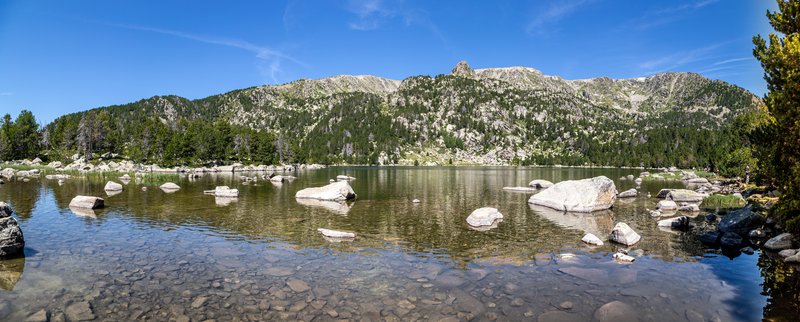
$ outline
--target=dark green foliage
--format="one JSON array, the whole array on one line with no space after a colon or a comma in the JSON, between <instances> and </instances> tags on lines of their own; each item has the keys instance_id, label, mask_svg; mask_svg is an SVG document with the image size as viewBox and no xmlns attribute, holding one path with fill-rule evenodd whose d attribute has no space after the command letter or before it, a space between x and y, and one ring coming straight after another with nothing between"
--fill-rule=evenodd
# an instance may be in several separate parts
<instances>
[{"instance_id":1,"label":"dark green foliage","mask_svg":"<svg viewBox=\"0 0 800 322\"><path fill-rule=\"evenodd\" d=\"M755 153L761 162L761 171L768 182L780 189L783 193L779 202L770 210L785 219L788 228L800 233L800 147L800 93L800 23L800 1L792 0L778 0L778 12L766 12L772 27L780 34L770 33L768 42L760 36L755 36L753 40L755 45L754 54L764 69L769 92L764 99L769 116L764 122L759 122L751 137L754 143Z\"/></svg>"},{"instance_id":2,"label":"dark green foliage","mask_svg":"<svg viewBox=\"0 0 800 322\"><path fill-rule=\"evenodd\" d=\"M38 125L33 114L27 110L23 110L13 122L9 114L4 115L0 129L0 160L32 159L38 155L40 148L41 138Z\"/></svg>"}]
</instances>

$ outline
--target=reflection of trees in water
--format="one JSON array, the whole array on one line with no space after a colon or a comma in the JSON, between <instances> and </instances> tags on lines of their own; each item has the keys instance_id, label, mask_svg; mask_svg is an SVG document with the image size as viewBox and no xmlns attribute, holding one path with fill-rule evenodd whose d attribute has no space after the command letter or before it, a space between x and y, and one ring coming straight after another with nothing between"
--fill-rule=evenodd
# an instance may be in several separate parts
<instances>
[{"instance_id":1,"label":"reflection of trees in water","mask_svg":"<svg viewBox=\"0 0 800 322\"><path fill-rule=\"evenodd\" d=\"M784 263L780 257L763 253L759 256L758 265L763 281L762 286L763 290L762 294L768 297L767 303L763 310L763 315L765 320L774 319L778 320L790 316L800 317L800 271L798 266Z\"/></svg>"},{"instance_id":2,"label":"reflection of trees in water","mask_svg":"<svg viewBox=\"0 0 800 322\"><path fill-rule=\"evenodd\" d=\"M38 179L31 179L30 182L15 181L4 184L0 189L0 200L10 202L18 218L22 220L30 218L33 208L34 208L39 197L40 191L43 187L43 185L39 183Z\"/></svg>"}]
</instances>

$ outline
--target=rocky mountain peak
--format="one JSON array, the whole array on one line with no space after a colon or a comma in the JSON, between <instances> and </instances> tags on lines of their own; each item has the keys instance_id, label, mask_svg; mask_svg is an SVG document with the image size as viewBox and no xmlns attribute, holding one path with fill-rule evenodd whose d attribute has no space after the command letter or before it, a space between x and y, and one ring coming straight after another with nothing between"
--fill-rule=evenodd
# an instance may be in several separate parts
<instances>
[{"instance_id":1,"label":"rocky mountain peak","mask_svg":"<svg viewBox=\"0 0 800 322\"><path fill-rule=\"evenodd\" d=\"M466 61L462 60L462 61L458 62L456 66L452 69L451 74L454 76L470 77L474 77L475 76L475 72L474 71L469 65Z\"/></svg>"}]
</instances>

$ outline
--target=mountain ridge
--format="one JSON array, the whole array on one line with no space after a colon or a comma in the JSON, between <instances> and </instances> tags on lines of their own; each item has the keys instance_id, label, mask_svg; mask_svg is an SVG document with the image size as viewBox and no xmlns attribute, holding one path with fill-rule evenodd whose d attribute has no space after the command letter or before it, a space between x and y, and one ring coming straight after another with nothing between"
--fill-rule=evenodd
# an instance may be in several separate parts
<instances>
[{"instance_id":1,"label":"mountain ridge","mask_svg":"<svg viewBox=\"0 0 800 322\"><path fill-rule=\"evenodd\" d=\"M279 139L281 148L291 146L291 156L321 163L447 163L490 164L534 163L655 165L677 157L665 155L679 151L689 155L688 165L701 165L713 162L710 156L695 157L721 142L716 133L726 128L738 116L757 109L762 103L756 96L740 87L692 73L666 73L630 79L599 78L570 80L548 75L529 67L512 67L473 69L463 60L448 74L433 76L412 76L399 81L370 75L340 75L318 79L302 79L284 84L256 86L191 100L177 96L155 96L132 103L103 107L62 116L46 126L60 135L68 150L77 148L68 137L78 130L64 131L90 111L105 111L116 119L145 121L155 118L170 131L182 132L192 121L221 122L259 132L267 132ZM654 136L658 142L667 138L683 140L672 147L650 146ZM124 154L136 140L109 146ZM128 131L122 126L121 135L136 138L142 133ZM612 150L623 155L614 158Z\"/></svg>"}]
</instances>

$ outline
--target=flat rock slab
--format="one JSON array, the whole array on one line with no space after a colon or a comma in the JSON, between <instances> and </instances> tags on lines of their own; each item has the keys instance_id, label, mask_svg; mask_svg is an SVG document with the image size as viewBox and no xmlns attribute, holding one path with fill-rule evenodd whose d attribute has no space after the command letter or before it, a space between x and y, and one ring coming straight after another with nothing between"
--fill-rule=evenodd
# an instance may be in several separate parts
<instances>
[{"instance_id":1,"label":"flat rock slab","mask_svg":"<svg viewBox=\"0 0 800 322\"><path fill-rule=\"evenodd\" d=\"M293 291L297 293L300 293L305 292L311 289L309 285L305 282L301 280L295 279L291 279L287 281L287 286Z\"/></svg>"},{"instance_id":2,"label":"flat rock slab","mask_svg":"<svg viewBox=\"0 0 800 322\"><path fill-rule=\"evenodd\" d=\"M350 232L348 232L333 230L322 228L318 228L317 231L321 233L323 235L327 237L334 238L355 238L357 234Z\"/></svg>"},{"instance_id":3,"label":"flat rock slab","mask_svg":"<svg viewBox=\"0 0 800 322\"><path fill-rule=\"evenodd\" d=\"M634 322L638 321L637 313L633 307L623 302L618 301L614 301L606 304L597 309L594 314L595 320L601 322Z\"/></svg>"},{"instance_id":4,"label":"flat rock slab","mask_svg":"<svg viewBox=\"0 0 800 322\"><path fill-rule=\"evenodd\" d=\"M272 267L265 270L264 274L277 277L283 277L292 275L294 272L294 270L290 268L282 267Z\"/></svg>"}]
</instances>

